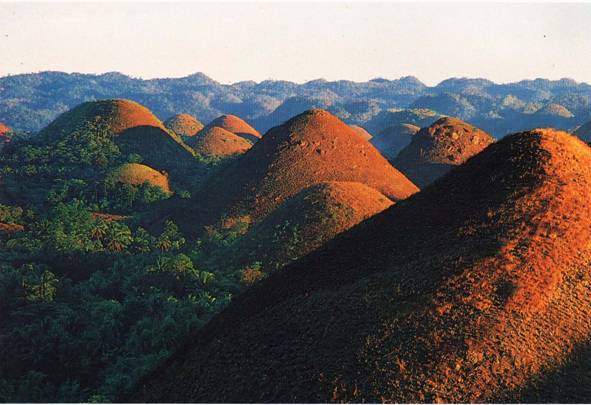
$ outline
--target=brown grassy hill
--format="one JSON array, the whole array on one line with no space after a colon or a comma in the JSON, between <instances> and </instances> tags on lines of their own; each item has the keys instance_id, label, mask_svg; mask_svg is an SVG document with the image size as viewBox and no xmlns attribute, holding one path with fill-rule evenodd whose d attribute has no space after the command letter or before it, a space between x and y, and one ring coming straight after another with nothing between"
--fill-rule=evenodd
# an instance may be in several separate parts
<instances>
[{"instance_id":1,"label":"brown grassy hill","mask_svg":"<svg viewBox=\"0 0 591 405\"><path fill-rule=\"evenodd\" d=\"M589 402L589 387L561 377L569 367L577 369L578 381L589 381L591 365L580 356L591 337L591 273L587 270L591 256L591 148L573 136L550 130L536 130L506 137L439 180L430 187L337 237L322 249L276 273L235 300L133 394L133 401L204 402L472 402L521 401L535 397L546 402L561 392L568 401Z\"/></svg>"},{"instance_id":2,"label":"brown grassy hill","mask_svg":"<svg viewBox=\"0 0 591 405\"><path fill-rule=\"evenodd\" d=\"M207 125L204 129L217 126L244 138L248 140L252 143L256 142L261 138L261 134L255 129L242 119L234 115L224 115L215 119Z\"/></svg>"},{"instance_id":3,"label":"brown grassy hill","mask_svg":"<svg viewBox=\"0 0 591 405\"><path fill-rule=\"evenodd\" d=\"M591 142L591 121L590 121L578 127L574 132L574 134L583 140L587 142Z\"/></svg>"},{"instance_id":4,"label":"brown grassy hill","mask_svg":"<svg viewBox=\"0 0 591 405\"><path fill-rule=\"evenodd\" d=\"M362 139L369 141L373 136L366 130L364 128L357 125L350 125L350 126L358 135L362 137Z\"/></svg>"},{"instance_id":5,"label":"brown grassy hill","mask_svg":"<svg viewBox=\"0 0 591 405\"><path fill-rule=\"evenodd\" d=\"M321 110L309 110L272 129L243 156L206 183L198 200L199 209L193 212L193 216L201 216L201 223L211 223L225 215L246 215L257 221L269 213L283 202L303 189L323 181L349 181L363 183L375 189L394 201L404 199L419 190L411 182L387 162L372 145L359 137L350 127L328 112Z\"/></svg>"},{"instance_id":6,"label":"brown grassy hill","mask_svg":"<svg viewBox=\"0 0 591 405\"><path fill-rule=\"evenodd\" d=\"M186 113L182 113L173 116L164 122L165 127L175 132L176 134L187 137L191 137L197 134L204 126L198 119L191 115Z\"/></svg>"},{"instance_id":7,"label":"brown grassy hill","mask_svg":"<svg viewBox=\"0 0 591 405\"><path fill-rule=\"evenodd\" d=\"M392 205L392 201L379 192L363 184L354 182L323 182L304 189L281 205L258 224L254 225L248 232L233 248L233 252L229 254L239 267L259 262L265 271L275 270L292 261L309 253L337 235L364 220L382 211Z\"/></svg>"},{"instance_id":8,"label":"brown grassy hill","mask_svg":"<svg viewBox=\"0 0 591 405\"><path fill-rule=\"evenodd\" d=\"M164 170L170 172L177 172L195 167L196 163L192 149L181 141L176 135L158 127L150 126L139 126L128 129L115 138L115 143L118 145L124 157L131 154L138 154L143 158L142 162L158 170Z\"/></svg>"},{"instance_id":9,"label":"brown grassy hill","mask_svg":"<svg viewBox=\"0 0 591 405\"><path fill-rule=\"evenodd\" d=\"M113 181L120 183L134 185L141 185L147 182L148 183L154 186L160 187L164 192L171 192L169 185L168 178L167 176L148 166L136 163L128 163L122 165L113 171L110 175Z\"/></svg>"},{"instance_id":10,"label":"brown grassy hill","mask_svg":"<svg viewBox=\"0 0 591 405\"><path fill-rule=\"evenodd\" d=\"M443 117L430 126L422 129L413 137L411 143L399 152L398 156L392 161L395 166L417 185L422 188L449 171L452 167L463 164L466 160L475 155L494 142L494 138L485 132L467 123L452 117Z\"/></svg>"},{"instance_id":11,"label":"brown grassy hill","mask_svg":"<svg viewBox=\"0 0 591 405\"><path fill-rule=\"evenodd\" d=\"M131 128L141 126L150 126L165 129L160 120L149 110L145 107L131 100L119 99L113 100L105 100L86 102L62 114L54 121L41 131L41 134L47 134L53 136L58 136L62 133L71 132L88 122L93 123L106 125L113 135L118 135Z\"/></svg>"},{"instance_id":12,"label":"brown grassy hill","mask_svg":"<svg viewBox=\"0 0 591 405\"><path fill-rule=\"evenodd\" d=\"M378 135L374 136L371 142L387 159L395 159L399 152L411 143L412 138L420 129L419 127L411 124L402 124L389 127L379 132Z\"/></svg>"},{"instance_id":13,"label":"brown grassy hill","mask_svg":"<svg viewBox=\"0 0 591 405\"><path fill-rule=\"evenodd\" d=\"M252 147L251 143L242 137L237 135L222 128L214 126L212 127L209 126L200 132L198 136L192 138L188 143L198 153L205 156L221 158L241 154L245 152Z\"/></svg>"}]
</instances>

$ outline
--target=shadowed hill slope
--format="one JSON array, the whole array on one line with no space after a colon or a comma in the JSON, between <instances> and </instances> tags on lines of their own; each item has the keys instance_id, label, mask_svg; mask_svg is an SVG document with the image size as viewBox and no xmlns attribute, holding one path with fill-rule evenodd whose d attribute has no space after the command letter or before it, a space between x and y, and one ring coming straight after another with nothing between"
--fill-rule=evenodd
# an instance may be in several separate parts
<instances>
[{"instance_id":1,"label":"shadowed hill slope","mask_svg":"<svg viewBox=\"0 0 591 405\"><path fill-rule=\"evenodd\" d=\"M170 129L180 136L191 137L197 134L204 126L198 119L191 115L186 113L182 113L173 116L166 120L164 124L166 128Z\"/></svg>"},{"instance_id":2,"label":"shadowed hill slope","mask_svg":"<svg viewBox=\"0 0 591 405\"><path fill-rule=\"evenodd\" d=\"M430 126L422 129L413 137L411 143L399 152L398 156L393 160L393 164L418 186L423 187L429 184L447 172L453 167L462 164L468 159L481 151L489 145L494 142L494 138L485 132L467 123L453 117L443 117Z\"/></svg>"},{"instance_id":3,"label":"shadowed hill slope","mask_svg":"<svg viewBox=\"0 0 591 405\"><path fill-rule=\"evenodd\" d=\"M577 128L574 132L574 134L586 142L590 142L591 140L591 121L584 124Z\"/></svg>"},{"instance_id":4,"label":"shadowed hill slope","mask_svg":"<svg viewBox=\"0 0 591 405\"><path fill-rule=\"evenodd\" d=\"M244 138L254 143L258 141L261 137L260 133L241 118L234 115L224 115L215 119L207 125L204 129L208 129L212 127L219 127L224 129L235 134Z\"/></svg>"},{"instance_id":5,"label":"shadowed hill slope","mask_svg":"<svg viewBox=\"0 0 591 405\"><path fill-rule=\"evenodd\" d=\"M248 215L255 221L265 216L284 201L306 187L325 181L350 181L363 183L375 189L394 201L404 199L419 190L411 182L387 162L372 145L359 137L350 127L328 112L321 110L311 110L297 116L280 126L272 129L243 156L220 172L205 185L198 199L198 208L193 212L193 216L201 216L201 223L215 222L223 215Z\"/></svg>"},{"instance_id":6,"label":"shadowed hill slope","mask_svg":"<svg viewBox=\"0 0 591 405\"><path fill-rule=\"evenodd\" d=\"M148 166L142 164L132 163L128 163L122 165L113 171L109 176L112 180L112 181L124 184L137 185L141 185L146 182L154 186L160 187L164 192L171 192L167 176Z\"/></svg>"},{"instance_id":7,"label":"shadowed hill slope","mask_svg":"<svg viewBox=\"0 0 591 405\"><path fill-rule=\"evenodd\" d=\"M196 162L192 150L174 135L161 128L150 126L138 126L125 131L115 138L115 142L120 149L123 155L138 154L143 158L142 162L158 170L165 170L171 172L176 172L192 168L196 166Z\"/></svg>"},{"instance_id":8,"label":"shadowed hill slope","mask_svg":"<svg viewBox=\"0 0 591 405\"><path fill-rule=\"evenodd\" d=\"M233 252L229 254L239 267L260 262L264 271L273 271L292 261L309 253L337 235L364 220L382 211L392 205L392 201L377 191L363 184L354 182L325 182L308 187L289 199L258 224L254 225L249 231L233 248Z\"/></svg>"},{"instance_id":9,"label":"shadowed hill slope","mask_svg":"<svg viewBox=\"0 0 591 405\"><path fill-rule=\"evenodd\" d=\"M420 129L419 127L411 124L399 124L385 129L381 131L375 136L372 138L371 143L388 159L394 159L402 149L409 145L413 137Z\"/></svg>"},{"instance_id":10,"label":"shadowed hill slope","mask_svg":"<svg viewBox=\"0 0 591 405\"><path fill-rule=\"evenodd\" d=\"M221 158L241 154L245 152L252 147L252 144L244 138L217 126L208 127L201 131L198 136L192 138L188 144L198 153L205 156Z\"/></svg>"},{"instance_id":11,"label":"shadowed hill slope","mask_svg":"<svg viewBox=\"0 0 591 405\"><path fill-rule=\"evenodd\" d=\"M587 271L591 253L591 148L573 136L550 130L537 130L506 137L418 194L373 217L333 240L320 250L278 272L239 297L189 342L174 358L143 383L133 395L133 401L210 402L472 402L521 401L521 388L567 361L571 351L591 338L591 274ZM572 399L585 402L585 387L573 387ZM547 401L544 391L557 391L565 387L549 386L539 388L540 400Z\"/></svg>"}]
</instances>

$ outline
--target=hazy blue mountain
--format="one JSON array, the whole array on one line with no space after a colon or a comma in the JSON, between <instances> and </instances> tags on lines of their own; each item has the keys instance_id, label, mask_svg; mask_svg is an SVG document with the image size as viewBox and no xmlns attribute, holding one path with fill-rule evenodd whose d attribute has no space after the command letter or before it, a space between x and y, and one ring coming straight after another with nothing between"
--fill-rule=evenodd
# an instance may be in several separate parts
<instances>
[{"instance_id":1,"label":"hazy blue mountain","mask_svg":"<svg viewBox=\"0 0 591 405\"><path fill-rule=\"evenodd\" d=\"M112 98L129 98L145 105L161 118L165 119L180 112L190 113L206 123L223 114L236 114L251 122L262 132L309 108L316 107L327 109L349 123L363 126L370 130L381 131L380 122L387 124L404 119L404 113L385 119L392 110L406 110L414 125L422 122L413 115L412 110L429 109L440 115L452 115L472 123L499 137L509 132L539 126L553 126L570 130L591 119L591 85L570 79L550 80L545 79L525 80L513 83L499 84L483 78L449 78L430 88L412 75L394 80L378 78L366 82L314 80L301 84L281 80L245 81L232 84L222 84L199 72L182 78L140 79L115 72L98 75L56 72L43 72L10 76L0 78L0 121L20 131L36 132L61 113L85 101ZM558 104L573 116L555 115L537 111L551 104Z\"/></svg>"}]
</instances>

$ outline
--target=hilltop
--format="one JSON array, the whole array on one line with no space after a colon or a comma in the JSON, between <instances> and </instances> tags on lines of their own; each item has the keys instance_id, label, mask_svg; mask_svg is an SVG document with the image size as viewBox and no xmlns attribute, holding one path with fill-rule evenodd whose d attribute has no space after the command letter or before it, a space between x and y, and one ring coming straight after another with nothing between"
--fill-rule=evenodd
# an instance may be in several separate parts
<instances>
[{"instance_id":1,"label":"hilltop","mask_svg":"<svg viewBox=\"0 0 591 405\"><path fill-rule=\"evenodd\" d=\"M204 126L198 119L191 115L186 113L183 113L172 116L164 122L165 127L171 130L180 136L189 137L195 136Z\"/></svg>"},{"instance_id":2,"label":"hilltop","mask_svg":"<svg viewBox=\"0 0 591 405\"><path fill-rule=\"evenodd\" d=\"M170 193L170 189L167 176L146 165L135 163L128 163L120 166L111 173L109 177L114 182L118 183L134 185L138 186L147 183L160 188L165 192Z\"/></svg>"},{"instance_id":3,"label":"hilltop","mask_svg":"<svg viewBox=\"0 0 591 405\"><path fill-rule=\"evenodd\" d=\"M220 158L241 154L245 152L252 147L252 144L244 138L222 128L215 126L209 126L198 133L200 134L192 138L188 144L198 153L204 156Z\"/></svg>"},{"instance_id":4,"label":"hilltop","mask_svg":"<svg viewBox=\"0 0 591 405\"><path fill-rule=\"evenodd\" d=\"M478 153L495 141L493 137L485 132L467 123L453 117L443 117L430 126L422 129L413 136L410 144L400 151L396 158L391 162L420 187L426 186L447 172L453 167L463 164L466 160Z\"/></svg>"},{"instance_id":5,"label":"hilltop","mask_svg":"<svg viewBox=\"0 0 591 405\"><path fill-rule=\"evenodd\" d=\"M48 136L57 137L68 134L85 126L96 126L100 125L106 128L112 136L119 135L129 129L140 126L149 126L164 129L162 122L148 109L140 104L131 100L119 99L105 100L88 102L81 104L70 110L62 114L40 132L40 136Z\"/></svg>"},{"instance_id":6,"label":"hilltop","mask_svg":"<svg viewBox=\"0 0 591 405\"><path fill-rule=\"evenodd\" d=\"M254 220L264 217L283 202L303 189L320 182L331 181L350 181L365 184L375 189L394 201L403 199L418 191L415 185L388 163L371 144L358 136L353 129L331 114L322 110L310 110L293 118L284 124L271 130L236 162L217 173L202 189L198 211L192 214L203 216L205 222L218 219L223 215L245 215Z\"/></svg>"},{"instance_id":7,"label":"hilltop","mask_svg":"<svg viewBox=\"0 0 591 405\"><path fill-rule=\"evenodd\" d=\"M241 296L197 334L173 358L140 385L133 395L134 401L219 402L520 402L534 398L545 402L560 393L561 401L588 402L588 387L557 376L576 368L583 379L590 374L589 365L571 356L583 354L591 332L591 276L587 270L591 255L591 205L588 198L591 187L591 148L566 132L536 130L509 136L491 146L420 193L351 229L314 253L276 273Z\"/></svg>"},{"instance_id":8,"label":"hilltop","mask_svg":"<svg viewBox=\"0 0 591 405\"><path fill-rule=\"evenodd\" d=\"M223 115L208 123L204 130L205 131L214 127L218 127L234 134L254 143L260 139L261 137L260 133L241 118L234 115Z\"/></svg>"}]
</instances>

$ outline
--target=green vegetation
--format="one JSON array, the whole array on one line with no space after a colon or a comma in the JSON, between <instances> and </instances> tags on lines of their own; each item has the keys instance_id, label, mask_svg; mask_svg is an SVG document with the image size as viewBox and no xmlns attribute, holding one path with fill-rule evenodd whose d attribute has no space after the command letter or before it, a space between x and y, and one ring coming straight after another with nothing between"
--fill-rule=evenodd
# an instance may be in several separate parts
<instances>
[{"instance_id":1,"label":"green vegetation","mask_svg":"<svg viewBox=\"0 0 591 405\"><path fill-rule=\"evenodd\" d=\"M109 401L169 355L189 332L199 328L238 291L240 285L229 276L204 270L191 258L200 256L198 245L187 243L171 221L160 234L153 235L140 227L133 228L123 223L93 217L90 210L77 200L67 204L59 203L47 212L25 222L26 230L0 242L0 320L2 324L0 355L0 402L58 402ZM2 206L2 216L8 210Z\"/></svg>"},{"instance_id":2,"label":"green vegetation","mask_svg":"<svg viewBox=\"0 0 591 405\"><path fill-rule=\"evenodd\" d=\"M152 210L155 204L172 196L153 182L131 181L124 185L113 173L128 164L144 161L144 156L129 146L123 154L107 123L99 120L81 120L82 124L54 132L47 130L35 138L15 140L0 153L0 222L8 226L0 235L0 402L110 402L173 352L189 334L200 327L246 285L238 271L226 271L210 261L208 251L224 248L214 237L187 241L172 221L166 222L160 230L147 230L139 225L142 213ZM180 199L188 199L201 180L218 164L184 153L186 171L171 173L170 186ZM183 172L191 175L191 181L184 181ZM166 149L172 159L173 147Z\"/></svg>"}]
</instances>

